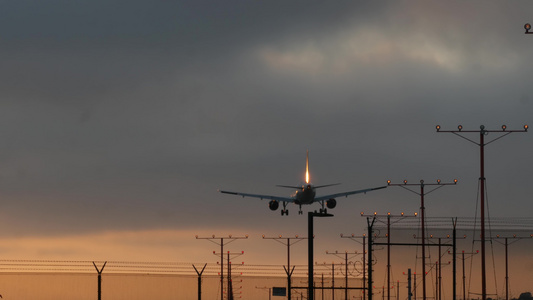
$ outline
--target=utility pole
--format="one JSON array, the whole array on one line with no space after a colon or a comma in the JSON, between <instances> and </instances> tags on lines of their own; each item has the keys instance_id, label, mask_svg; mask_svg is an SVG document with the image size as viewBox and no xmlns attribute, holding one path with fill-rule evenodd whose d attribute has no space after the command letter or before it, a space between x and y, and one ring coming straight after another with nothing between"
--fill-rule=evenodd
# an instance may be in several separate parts
<instances>
[{"instance_id":1,"label":"utility pole","mask_svg":"<svg viewBox=\"0 0 533 300\"><path fill-rule=\"evenodd\" d=\"M515 234L511 237L500 237L500 235L496 235L495 241L501 244L503 244L497 239L504 239L505 253L505 291L506 295L505 300L509 300L509 295L508 291L509 287L509 283L508 262L508 246L522 239L531 238L533 238L533 234L528 237L519 237ZM509 243L507 239L513 239L513 241Z\"/></svg>"},{"instance_id":2,"label":"utility pole","mask_svg":"<svg viewBox=\"0 0 533 300\"><path fill-rule=\"evenodd\" d=\"M365 245L366 233L361 236L356 236L352 233L351 236L344 236L343 234L339 234L341 238L348 238L362 244L363 251L362 264L363 272L362 270L363 278L363 285L362 294L363 292L362 300L366 300L366 254L367 252L365 248L366 243ZM357 239L361 239L362 237L362 243L357 240Z\"/></svg>"},{"instance_id":3,"label":"utility pole","mask_svg":"<svg viewBox=\"0 0 533 300\"><path fill-rule=\"evenodd\" d=\"M527 132L528 128L528 125L524 125L522 130L507 130L507 125L502 125L500 130L486 130L484 125L481 125L479 130L463 130L462 124L458 126L458 130L442 130L439 124L436 127L437 132L445 132L454 134L462 138L479 146L480 152L480 173L479 182L480 196L481 238L481 273L482 300L487 300L486 271L486 267L485 263L486 259L485 246L485 191L485 184L486 180L484 172L484 147L489 144L514 132ZM469 139L460 133L479 133L479 142ZM499 136L485 143L485 136L490 133L499 133Z\"/></svg>"},{"instance_id":4,"label":"utility pole","mask_svg":"<svg viewBox=\"0 0 533 300\"><path fill-rule=\"evenodd\" d=\"M231 258L237 257L243 255L244 255L244 251L239 252L235 253L231 253L230 251L227 251L227 293L225 294L229 295L227 297L228 300L233 300L233 290L231 272L232 269ZM223 255L214 251L213 250L213 254L217 256L220 255L223 259ZM244 262L241 263L244 264Z\"/></svg>"},{"instance_id":5,"label":"utility pole","mask_svg":"<svg viewBox=\"0 0 533 300\"><path fill-rule=\"evenodd\" d=\"M221 288L220 293L221 300L225 299L224 298L224 280L223 271L224 273L223 264L224 259L223 254L223 249L225 244L228 244L238 239L248 239L248 234L243 237L237 237L230 235L227 237L217 237L213 234L212 237L198 237L198 235L195 235L196 239L204 239L216 244L220 246L221 247L220 256L220 263L221 267L220 274L220 284Z\"/></svg>"},{"instance_id":6,"label":"utility pole","mask_svg":"<svg viewBox=\"0 0 533 300\"><path fill-rule=\"evenodd\" d=\"M386 233L387 241L387 288L388 286L387 293L387 300L390 300L390 291L391 281L390 277L391 273L390 248L391 244L390 237L390 232L391 218L395 218L396 220L392 223L396 223L399 222L403 219L409 217L417 217L417 213L414 214L414 216L408 216L403 213L399 215L393 215L389 212L385 215L378 215L376 211L373 215L379 222L381 218L386 217L387 219L387 235ZM362 211L361 216L367 216Z\"/></svg>"},{"instance_id":7,"label":"utility pole","mask_svg":"<svg viewBox=\"0 0 533 300\"><path fill-rule=\"evenodd\" d=\"M308 238L304 237L300 237L297 235L294 237L289 237L287 238L280 235L277 237L265 237L265 235L261 235L263 239L271 239L276 241L286 246L287 246L287 267L284 266L284 269L287 275L287 299L291 299L292 288L291 285L291 278L295 267L294 266L291 270L290 259L290 246L295 244L303 240ZM290 241L293 240L293 242ZM287 240L285 241L282 240Z\"/></svg>"},{"instance_id":8,"label":"utility pole","mask_svg":"<svg viewBox=\"0 0 533 300\"><path fill-rule=\"evenodd\" d=\"M106 265L107 261L106 260L100 270L96 265L94 261L93 264L98 274L98 300L101 300L101 275Z\"/></svg>"},{"instance_id":9,"label":"utility pole","mask_svg":"<svg viewBox=\"0 0 533 300\"><path fill-rule=\"evenodd\" d=\"M456 250L456 238L457 240L456 231L456 219L452 219L453 229L453 234L451 238L449 234L444 237L435 237L432 235L430 235L430 239L438 239L438 260L436 264L437 278L437 288L436 299L441 300L442 292L442 277L441 272L442 266L447 264L442 264L441 261L443 255L441 252L441 246L451 246L448 244L443 244L442 241L443 239L452 240L452 245L453 265L453 290L452 288L453 294L453 299L455 300L456 287L456 254L455 256ZM465 240L466 235L461 238ZM448 265L451 263L448 261ZM450 251L447 252L450 254Z\"/></svg>"},{"instance_id":10,"label":"utility pole","mask_svg":"<svg viewBox=\"0 0 533 300\"><path fill-rule=\"evenodd\" d=\"M463 300L465 300L467 299L466 292L466 277L465 264L465 260L472 257L472 256L477 254L479 253L479 249L475 252L469 253L465 253L464 249L462 252L461 258L462 262L462 284ZM465 254L469 256L465 257Z\"/></svg>"},{"instance_id":11,"label":"utility pole","mask_svg":"<svg viewBox=\"0 0 533 300\"><path fill-rule=\"evenodd\" d=\"M348 265L349 259L351 259L355 257L360 254L356 251L352 252L345 251L344 253L345 267L345 300L348 300ZM326 251L326 254L331 254L336 256L342 259L342 257L338 251L333 252L331 253L328 251ZM353 256L348 256L351 255Z\"/></svg>"},{"instance_id":12,"label":"utility pole","mask_svg":"<svg viewBox=\"0 0 533 300\"><path fill-rule=\"evenodd\" d=\"M426 275L425 258L426 260L425 251L425 217L424 196L444 186L449 185L453 185L457 184L457 178L451 183L442 183L439 178L436 183L424 183L424 180L420 180L420 183L413 184L409 184L406 179L402 184L393 184L389 179L387 182L389 186L398 186L403 188L407 190L420 196L421 204L420 210L421 218L421 226L422 242L421 246L422 250L422 274L423 296L423 300L426 300ZM407 186L420 186L420 192L413 191ZM436 186L431 190L425 193L425 186Z\"/></svg>"}]
</instances>

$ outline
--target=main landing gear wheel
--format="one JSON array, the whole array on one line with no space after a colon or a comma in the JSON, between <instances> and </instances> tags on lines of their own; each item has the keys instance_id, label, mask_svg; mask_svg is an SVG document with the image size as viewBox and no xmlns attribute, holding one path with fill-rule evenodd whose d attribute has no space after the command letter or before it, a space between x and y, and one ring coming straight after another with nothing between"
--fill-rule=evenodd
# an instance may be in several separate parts
<instances>
[{"instance_id":1,"label":"main landing gear wheel","mask_svg":"<svg viewBox=\"0 0 533 300\"><path fill-rule=\"evenodd\" d=\"M283 215L287 215L288 216L289 211L286 209L282 209L281 212L282 217Z\"/></svg>"},{"instance_id":2,"label":"main landing gear wheel","mask_svg":"<svg viewBox=\"0 0 533 300\"><path fill-rule=\"evenodd\" d=\"M297 213L300 215L304 214L303 213L301 210Z\"/></svg>"}]
</instances>

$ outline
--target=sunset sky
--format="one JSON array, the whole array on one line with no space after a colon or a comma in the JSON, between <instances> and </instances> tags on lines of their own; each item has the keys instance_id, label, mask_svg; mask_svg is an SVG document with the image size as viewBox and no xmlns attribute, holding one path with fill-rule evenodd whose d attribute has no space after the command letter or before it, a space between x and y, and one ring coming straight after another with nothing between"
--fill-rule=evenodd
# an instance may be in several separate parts
<instances>
[{"instance_id":1,"label":"sunset sky","mask_svg":"<svg viewBox=\"0 0 533 300\"><path fill-rule=\"evenodd\" d=\"M475 131L483 124L488 129L522 129L524 124L533 124L533 35L524 35L524 23L533 23L533 1L356 1L202 1L70 1L0 0L0 257L7 259L60 259L216 262L216 245L194 237L249 235L249 239L232 243L227 250L247 252L242 259L248 263L284 264L287 250L275 241L261 240L261 235L307 236L307 215L297 215L298 208L290 205L288 218L268 209L268 201L220 194L217 189L284 196L294 192L275 185L300 185L305 179L305 153L309 149L312 184L343 183L319 190L319 195L387 185L386 181L432 182L460 180L456 186L445 187L427 196L426 209L428 217L476 217L479 147L449 133L436 133L435 125L451 131L459 125ZM486 146L486 174L490 217L530 217L533 132L513 134ZM334 218L316 219L316 261L332 261L325 251L360 249L357 244L340 238L339 233L361 235L366 229L361 213L418 213L419 197L395 186L382 190L338 199ZM517 266L533 265L529 252L532 241L522 241L511 248L527 260L516 262L513 288L518 293L531 288L532 271L516 270ZM293 248L294 263L306 263L306 246L302 243ZM376 279L382 284L382 269ZM303 210L319 209L318 204ZM499 254L503 246L495 244Z\"/></svg>"}]
</instances>

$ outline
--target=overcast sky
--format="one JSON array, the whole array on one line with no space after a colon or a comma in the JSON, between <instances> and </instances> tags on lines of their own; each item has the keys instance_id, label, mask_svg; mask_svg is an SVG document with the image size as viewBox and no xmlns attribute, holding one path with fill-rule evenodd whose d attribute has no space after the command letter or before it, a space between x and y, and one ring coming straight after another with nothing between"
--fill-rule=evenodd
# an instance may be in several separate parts
<instances>
[{"instance_id":1,"label":"overcast sky","mask_svg":"<svg viewBox=\"0 0 533 300\"><path fill-rule=\"evenodd\" d=\"M252 249L248 259L252 264L272 250L284 255L269 258L277 264L285 262L283 246L260 239L261 234L306 235L307 217L297 215L298 208L291 206L288 218L268 209L268 202L219 194L218 189L285 196L293 192L274 185L299 185L304 179L306 149L310 152L311 181L316 184L343 183L318 192L332 193L385 185L387 180L416 182L459 179L459 185L444 188L427 197L427 216L475 217L479 169L478 146L448 133L436 133L435 124L451 130L462 124L465 129L477 130L481 124L497 131L503 123L510 129L521 129L533 116L532 60L533 36L524 35L524 23L533 22L532 1L337 1L333 4L320 1L70 1L0 0L0 215L1 257L45 258L114 259L213 261L211 243L194 240L194 235L250 235L250 240L236 242L233 250ZM486 173L491 217L528 217L533 208L530 189L532 133L514 133L486 147ZM364 233L366 221L359 212L418 212L419 197L394 186L385 190L339 199L334 218L317 220L315 227L329 245L317 241L317 252L345 249L353 245L339 239L338 233ZM305 246L296 255L305 263Z\"/></svg>"}]
</instances>

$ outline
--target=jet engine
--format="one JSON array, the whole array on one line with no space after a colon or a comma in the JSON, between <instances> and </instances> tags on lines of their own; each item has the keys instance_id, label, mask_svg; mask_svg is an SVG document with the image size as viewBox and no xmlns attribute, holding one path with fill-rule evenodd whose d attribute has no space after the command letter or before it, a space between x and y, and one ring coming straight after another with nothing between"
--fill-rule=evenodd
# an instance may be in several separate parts
<instances>
[{"instance_id":1,"label":"jet engine","mask_svg":"<svg viewBox=\"0 0 533 300\"><path fill-rule=\"evenodd\" d=\"M273 200L272 199L269 203L269 206L270 210L274 211L278 209L279 205L279 203L277 201Z\"/></svg>"},{"instance_id":2,"label":"jet engine","mask_svg":"<svg viewBox=\"0 0 533 300\"><path fill-rule=\"evenodd\" d=\"M336 207L336 200L332 198L332 199L327 200L326 204L327 208L332 209Z\"/></svg>"}]
</instances>

